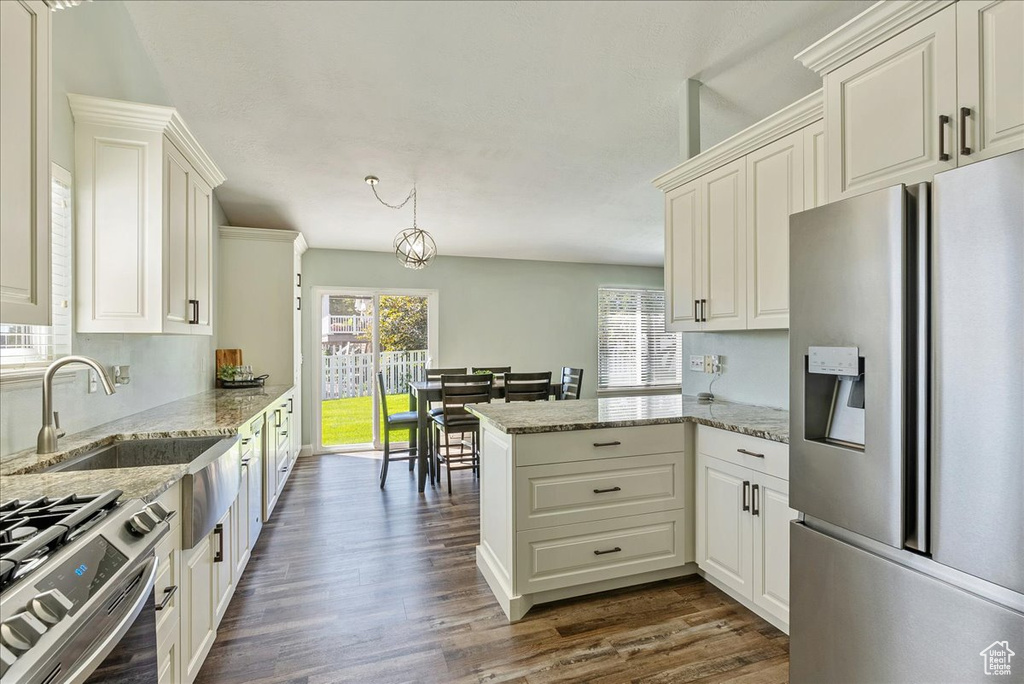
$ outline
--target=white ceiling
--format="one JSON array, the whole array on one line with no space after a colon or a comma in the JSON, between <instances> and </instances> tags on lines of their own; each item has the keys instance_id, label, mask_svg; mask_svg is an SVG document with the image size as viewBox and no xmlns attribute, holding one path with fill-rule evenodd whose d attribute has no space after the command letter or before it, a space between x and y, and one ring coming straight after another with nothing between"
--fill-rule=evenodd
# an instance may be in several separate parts
<instances>
[{"instance_id":1,"label":"white ceiling","mask_svg":"<svg viewBox=\"0 0 1024 684\"><path fill-rule=\"evenodd\" d=\"M397 203L415 180L419 189L419 224L434 234L441 254L626 264L662 264L662 197L649 180L678 163L678 89L687 77L701 80L702 147L708 147L820 86L820 80L791 57L865 8L869 2L133 2L125 4L173 102L229 179L216 193L232 225L301 229L312 247L388 251L396 231L411 224L411 211L394 212L377 204L362 178L375 173L383 199Z\"/></svg>"}]
</instances>

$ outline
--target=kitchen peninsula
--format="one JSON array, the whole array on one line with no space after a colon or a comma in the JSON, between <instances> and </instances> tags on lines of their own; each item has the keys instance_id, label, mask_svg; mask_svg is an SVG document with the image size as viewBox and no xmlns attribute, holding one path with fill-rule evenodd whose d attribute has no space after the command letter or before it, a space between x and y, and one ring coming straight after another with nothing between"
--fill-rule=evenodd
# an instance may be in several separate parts
<instances>
[{"instance_id":1,"label":"kitchen peninsula","mask_svg":"<svg viewBox=\"0 0 1024 684\"><path fill-rule=\"evenodd\" d=\"M481 419L481 536L476 563L510 621L518 621L535 604L699 572L781 628L788 629L788 505L774 506L788 479L788 411L720 401L709 404L688 396L663 395L569 401L471 405L470 410ZM751 544L758 535L772 534L772 544ZM751 509L751 493L761 494L756 508Z\"/></svg>"}]
</instances>

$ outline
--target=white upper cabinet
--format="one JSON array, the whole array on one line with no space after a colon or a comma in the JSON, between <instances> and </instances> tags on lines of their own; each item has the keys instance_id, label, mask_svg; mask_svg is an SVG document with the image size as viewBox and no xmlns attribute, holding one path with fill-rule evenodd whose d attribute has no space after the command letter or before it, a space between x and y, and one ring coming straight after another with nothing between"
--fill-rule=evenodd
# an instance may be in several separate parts
<instances>
[{"instance_id":1,"label":"white upper cabinet","mask_svg":"<svg viewBox=\"0 0 1024 684\"><path fill-rule=\"evenodd\" d=\"M788 327L788 291L789 215L805 209L805 193L824 203L825 130L822 121L822 95L819 90L655 179L654 185L666 193L665 256L666 322L669 331L717 331Z\"/></svg>"},{"instance_id":2,"label":"white upper cabinet","mask_svg":"<svg viewBox=\"0 0 1024 684\"><path fill-rule=\"evenodd\" d=\"M702 280L703 272L701 185L700 181L694 181L666 193L666 215L665 286L667 314L666 318L669 329L679 331L692 331L701 329L699 311L699 302L703 288Z\"/></svg>"},{"instance_id":3,"label":"white upper cabinet","mask_svg":"<svg viewBox=\"0 0 1024 684\"><path fill-rule=\"evenodd\" d=\"M827 128L829 196L830 201L899 183L911 183L929 180L936 173L956 167L956 9L950 7L931 16L831 72L825 78L825 119Z\"/></svg>"},{"instance_id":4,"label":"white upper cabinet","mask_svg":"<svg viewBox=\"0 0 1024 684\"><path fill-rule=\"evenodd\" d=\"M704 274L704 292L701 298L701 318L705 330L733 330L746 328L746 285L747 279L746 246L746 166L742 158L709 173L703 178L704 220L704 263L707 267Z\"/></svg>"},{"instance_id":5,"label":"white upper cabinet","mask_svg":"<svg viewBox=\"0 0 1024 684\"><path fill-rule=\"evenodd\" d=\"M958 143L960 165L1024 148L1024 3L1017 0L960 0L956 6L957 30L957 77L959 109L958 113L961 139Z\"/></svg>"},{"instance_id":6,"label":"white upper cabinet","mask_svg":"<svg viewBox=\"0 0 1024 684\"><path fill-rule=\"evenodd\" d=\"M41 0L14 0L0 3L0 168L0 322L11 324L50 325L50 184L49 180L50 74L50 54L51 12Z\"/></svg>"},{"instance_id":7,"label":"white upper cabinet","mask_svg":"<svg viewBox=\"0 0 1024 684\"><path fill-rule=\"evenodd\" d=\"M68 95L75 121L77 183L76 296L76 325L78 332L212 334L213 236L212 189L225 179L173 108L134 103L77 95Z\"/></svg>"},{"instance_id":8,"label":"white upper cabinet","mask_svg":"<svg viewBox=\"0 0 1024 684\"><path fill-rule=\"evenodd\" d=\"M789 215L803 210L805 188L804 169L805 159L804 146L807 136L803 130L789 135L746 156L747 260L747 328L789 328Z\"/></svg>"},{"instance_id":9,"label":"white upper cabinet","mask_svg":"<svg viewBox=\"0 0 1024 684\"><path fill-rule=\"evenodd\" d=\"M1024 148L1024 4L1017 0L932 0L916 2L879 2L796 56L799 61L824 77L828 198L829 202L896 184L929 181L937 172Z\"/></svg>"}]
</instances>

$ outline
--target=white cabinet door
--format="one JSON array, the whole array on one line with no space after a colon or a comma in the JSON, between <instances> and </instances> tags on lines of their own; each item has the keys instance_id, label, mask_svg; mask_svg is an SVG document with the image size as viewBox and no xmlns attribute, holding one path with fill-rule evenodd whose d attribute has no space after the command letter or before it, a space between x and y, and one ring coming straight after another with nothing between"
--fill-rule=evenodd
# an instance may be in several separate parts
<instances>
[{"instance_id":1,"label":"white cabinet door","mask_svg":"<svg viewBox=\"0 0 1024 684\"><path fill-rule=\"evenodd\" d=\"M250 475L251 451L247 454L243 454L243 464L241 468L241 478L239 486L239 493L235 503L232 518L233 527L232 532L232 555L235 571L236 582L241 577L250 556L249 508Z\"/></svg>"},{"instance_id":2,"label":"white cabinet door","mask_svg":"<svg viewBox=\"0 0 1024 684\"><path fill-rule=\"evenodd\" d=\"M157 666L158 670L157 679L158 684L181 684L183 678L180 676L181 668L180 639L176 637L169 637L157 644Z\"/></svg>"},{"instance_id":3,"label":"white cabinet door","mask_svg":"<svg viewBox=\"0 0 1024 684\"><path fill-rule=\"evenodd\" d=\"M825 118L827 129L829 199L833 201L897 183L912 183L930 180L935 173L957 167L956 7L949 6L824 76Z\"/></svg>"},{"instance_id":4,"label":"white cabinet door","mask_svg":"<svg viewBox=\"0 0 1024 684\"><path fill-rule=\"evenodd\" d=\"M960 165L977 161L1024 148L1024 3L1017 0L962 0L956 4L957 26L957 53L959 116L962 136L958 143Z\"/></svg>"},{"instance_id":5,"label":"white cabinet door","mask_svg":"<svg viewBox=\"0 0 1024 684\"><path fill-rule=\"evenodd\" d=\"M49 134L50 126L50 56L51 12L40 0L0 1L0 177L0 321L9 324L49 325L51 308L50 289L50 182Z\"/></svg>"},{"instance_id":6,"label":"white cabinet door","mask_svg":"<svg viewBox=\"0 0 1024 684\"><path fill-rule=\"evenodd\" d=\"M214 584L213 557L215 540L212 532L193 548L183 552L182 569L183 592L188 601L187 619L181 621L181 643L185 675L184 681L193 682L215 638L215 624L214 619L216 604Z\"/></svg>"},{"instance_id":7,"label":"white cabinet door","mask_svg":"<svg viewBox=\"0 0 1024 684\"><path fill-rule=\"evenodd\" d=\"M190 164L172 144L164 139L164 189L163 193L164 213L164 248L163 252L164 308L163 331L171 333L190 333L193 308L190 302L190 266L192 249L190 243L190 198L193 172Z\"/></svg>"},{"instance_id":8,"label":"white cabinet door","mask_svg":"<svg viewBox=\"0 0 1024 684\"><path fill-rule=\"evenodd\" d=\"M819 207L827 203L826 158L825 129L824 120L819 120L803 129L804 169L804 209Z\"/></svg>"},{"instance_id":9,"label":"white cabinet door","mask_svg":"<svg viewBox=\"0 0 1024 684\"><path fill-rule=\"evenodd\" d=\"M753 556L752 599L755 604L788 625L790 597L789 586L789 542L790 522L799 514L788 506L788 481L761 474L754 482L751 494L751 514L753 522Z\"/></svg>"},{"instance_id":10,"label":"white cabinet door","mask_svg":"<svg viewBox=\"0 0 1024 684\"><path fill-rule=\"evenodd\" d=\"M746 328L746 289L747 275L746 252L746 164L743 158L710 172L701 179L703 207L703 290L700 305L703 330L741 330Z\"/></svg>"},{"instance_id":11,"label":"white cabinet door","mask_svg":"<svg viewBox=\"0 0 1024 684\"><path fill-rule=\"evenodd\" d=\"M751 597L752 557L750 502L751 471L698 453L697 494L697 532L696 537L697 563L709 576L747 598Z\"/></svg>"},{"instance_id":12,"label":"white cabinet door","mask_svg":"<svg viewBox=\"0 0 1024 684\"><path fill-rule=\"evenodd\" d=\"M233 505L219 521L212 534L213 554L213 576L215 597L214 626L218 625L226 610L233 592L235 579L234 564L232 553L232 533L235 508Z\"/></svg>"},{"instance_id":13,"label":"white cabinet door","mask_svg":"<svg viewBox=\"0 0 1024 684\"><path fill-rule=\"evenodd\" d=\"M747 195L746 199L747 221L747 328L789 328L789 216L804 209L804 132L800 130L755 151L746 156Z\"/></svg>"},{"instance_id":14,"label":"white cabinet door","mask_svg":"<svg viewBox=\"0 0 1024 684\"><path fill-rule=\"evenodd\" d=\"M701 329L699 318L699 300L703 295L703 271L701 191L701 182L697 180L666 193L665 268L666 320L668 330L676 331L692 331Z\"/></svg>"},{"instance_id":15,"label":"white cabinet door","mask_svg":"<svg viewBox=\"0 0 1024 684\"><path fill-rule=\"evenodd\" d=\"M189 251L188 276L189 298L194 308L192 315L193 323L190 327L190 334L212 335L213 279L213 260L212 189L199 175L193 172L190 176L189 197Z\"/></svg>"},{"instance_id":16,"label":"white cabinet door","mask_svg":"<svg viewBox=\"0 0 1024 684\"><path fill-rule=\"evenodd\" d=\"M266 426L263 432L264 436L263 471L263 516L264 522L269 520L278 497L279 487L279 470L280 466L278 448L279 415L276 408L268 409L266 416Z\"/></svg>"}]
</instances>

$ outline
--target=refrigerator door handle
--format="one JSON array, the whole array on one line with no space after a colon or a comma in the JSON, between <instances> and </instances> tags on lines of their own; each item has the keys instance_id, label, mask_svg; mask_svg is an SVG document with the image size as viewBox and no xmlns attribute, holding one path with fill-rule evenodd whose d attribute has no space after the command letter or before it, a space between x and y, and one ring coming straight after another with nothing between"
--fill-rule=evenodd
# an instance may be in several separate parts
<instances>
[{"instance_id":1,"label":"refrigerator door handle","mask_svg":"<svg viewBox=\"0 0 1024 684\"><path fill-rule=\"evenodd\" d=\"M750 487L750 481L743 481L742 506L742 511L749 511L750 509L749 497Z\"/></svg>"},{"instance_id":2,"label":"refrigerator door handle","mask_svg":"<svg viewBox=\"0 0 1024 684\"><path fill-rule=\"evenodd\" d=\"M911 452L907 456L905 495L906 507L905 546L922 553L930 551L928 538L930 498L929 475L930 443L930 388L929 379L931 374L930 301L931 278L930 263L931 242L930 237L930 184L923 183L908 188L910 197L908 201L908 256L912 272L908 274L918 297L908 306L907 316L913 327L908 368L912 381L908 399L908 419L911 423Z\"/></svg>"}]
</instances>

